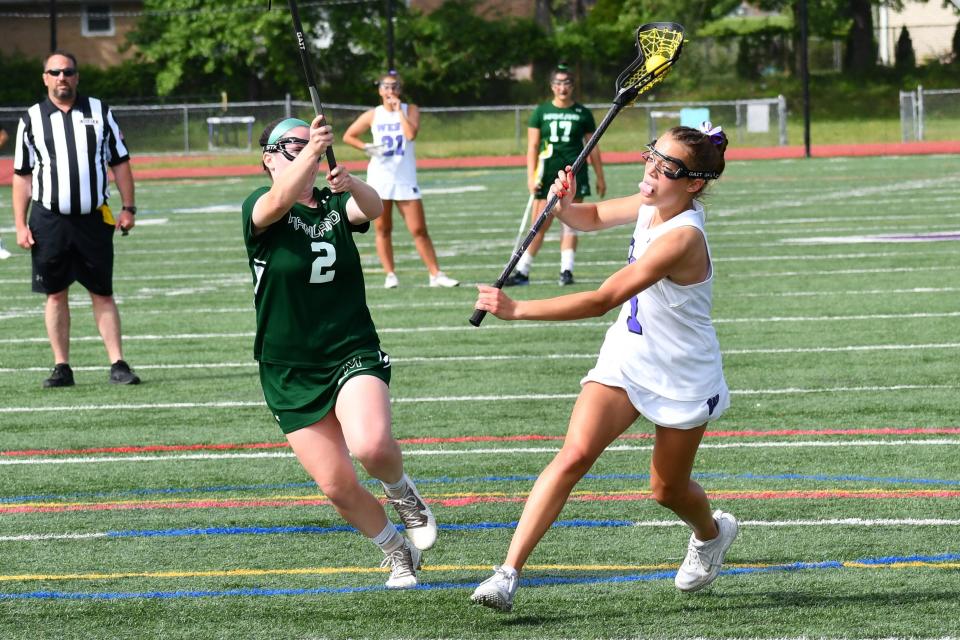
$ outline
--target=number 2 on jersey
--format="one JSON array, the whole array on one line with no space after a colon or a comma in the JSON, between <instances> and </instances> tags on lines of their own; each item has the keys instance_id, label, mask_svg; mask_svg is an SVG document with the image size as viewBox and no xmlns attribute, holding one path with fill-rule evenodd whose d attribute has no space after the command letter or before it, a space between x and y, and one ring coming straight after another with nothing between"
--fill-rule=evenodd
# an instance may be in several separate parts
<instances>
[{"instance_id":1,"label":"number 2 on jersey","mask_svg":"<svg viewBox=\"0 0 960 640\"><path fill-rule=\"evenodd\" d=\"M310 281L311 284L321 284L333 281L336 271L328 268L333 266L336 260L336 249L331 243L325 242L312 242L311 247L312 252L322 254L313 260Z\"/></svg>"}]
</instances>

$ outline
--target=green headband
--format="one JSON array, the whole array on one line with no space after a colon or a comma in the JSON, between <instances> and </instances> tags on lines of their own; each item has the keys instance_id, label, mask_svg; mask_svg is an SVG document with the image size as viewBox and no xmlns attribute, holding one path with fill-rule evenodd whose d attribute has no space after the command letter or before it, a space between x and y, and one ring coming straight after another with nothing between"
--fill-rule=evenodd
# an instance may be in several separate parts
<instances>
[{"instance_id":1,"label":"green headband","mask_svg":"<svg viewBox=\"0 0 960 640\"><path fill-rule=\"evenodd\" d=\"M267 144L275 144L281 137L284 134L293 128L302 126L309 128L310 125L305 121L295 118L288 118L276 124L268 139Z\"/></svg>"}]
</instances>

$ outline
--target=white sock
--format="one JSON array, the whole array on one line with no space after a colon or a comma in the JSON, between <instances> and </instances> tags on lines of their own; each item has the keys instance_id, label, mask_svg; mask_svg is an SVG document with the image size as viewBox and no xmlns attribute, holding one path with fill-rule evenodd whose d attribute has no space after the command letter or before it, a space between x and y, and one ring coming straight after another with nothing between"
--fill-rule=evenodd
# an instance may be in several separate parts
<instances>
[{"instance_id":1,"label":"white sock","mask_svg":"<svg viewBox=\"0 0 960 640\"><path fill-rule=\"evenodd\" d=\"M573 271L575 260L575 249L565 249L561 251L561 271Z\"/></svg>"},{"instance_id":2,"label":"white sock","mask_svg":"<svg viewBox=\"0 0 960 640\"><path fill-rule=\"evenodd\" d=\"M381 482L387 496L391 498L398 498L402 496L409 481L407 475L403 474L400 480L395 483L389 483Z\"/></svg>"},{"instance_id":3,"label":"white sock","mask_svg":"<svg viewBox=\"0 0 960 640\"><path fill-rule=\"evenodd\" d=\"M370 539L386 553L389 553L398 549L404 544L404 539L393 523L388 520L386 525L382 531L376 536Z\"/></svg>"},{"instance_id":4,"label":"white sock","mask_svg":"<svg viewBox=\"0 0 960 640\"><path fill-rule=\"evenodd\" d=\"M500 565L500 569L506 573L510 577L516 577L518 574L517 570L513 567L509 565L504 564Z\"/></svg>"},{"instance_id":5,"label":"white sock","mask_svg":"<svg viewBox=\"0 0 960 640\"><path fill-rule=\"evenodd\" d=\"M517 265L516 270L524 275L529 275L534 259L527 250L521 257Z\"/></svg>"}]
</instances>

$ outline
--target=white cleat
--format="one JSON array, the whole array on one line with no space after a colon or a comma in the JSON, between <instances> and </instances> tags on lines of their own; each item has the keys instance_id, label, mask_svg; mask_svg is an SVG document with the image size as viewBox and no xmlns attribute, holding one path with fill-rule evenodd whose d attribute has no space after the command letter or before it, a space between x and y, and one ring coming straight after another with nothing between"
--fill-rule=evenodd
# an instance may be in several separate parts
<instances>
[{"instance_id":1,"label":"white cleat","mask_svg":"<svg viewBox=\"0 0 960 640\"><path fill-rule=\"evenodd\" d=\"M4 246L2 238L0 240L0 260L6 260L12 256L11 252L7 250Z\"/></svg>"},{"instance_id":2,"label":"white cleat","mask_svg":"<svg viewBox=\"0 0 960 640\"><path fill-rule=\"evenodd\" d=\"M399 285L399 281L395 273L391 272L386 275L384 284L384 288L389 289L397 288Z\"/></svg>"},{"instance_id":3,"label":"white cleat","mask_svg":"<svg viewBox=\"0 0 960 640\"><path fill-rule=\"evenodd\" d=\"M416 572L421 566L421 552L404 539L403 545L394 551L386 554L380 567L391 567L391 575L384 585L389 589L408 589L414 587L418 584Z\"/></svg>"},{"instance_id":4,"label":"white cleat","mask_svg":"<svg viewBox=\"0 0 960 640\"><path fill-rule=\"evenodd\" d=\"M735 518L731 514L716 510L713 515L718 527L719 535L714 539L707 541L699 541L692 533L689 541L687 554L675 577L675 587L684 592L695 592L710 584L719 575L726 553L738 534L738 524Z\"/></svg>"},{"instance_id":5,"label":"white cleat","mask_svg":"<svg viewBox=\"0 0 960 640\"><path fill-rule=\"evenodd\" d=\"M459 286L460 282L449 277L442 271L438 271L436 275L429 276L429 287L437 287L450 288Z\"/></svg>"},{"instance_id":6,"label":"white cleat","mask_svg":"<svg viewBox=\"0 0 960 640\"><path fill-rule=\"evenodd\" d=\"M430 549L435 543L437 536L437 526L435 518L430 509L420 495L412 481L404 474L406 484L402 496L395 498L387 496L387 501L393 506L402 522L407 536L416 548L421 551Z\"/></svg>"},{"instance_id":7,"label":"white cleat","mask_svg":"<svg viewBox=\"0 0 960 640\"><path fill-rule=\"evenodd\" d=\"M512 610L514 596L518 586L518 573L514 570L505 568L501 566L495 566L493 575L480 583L471 596L472 602L503 612L508 612Z\"/></svg>"}]
</instances>

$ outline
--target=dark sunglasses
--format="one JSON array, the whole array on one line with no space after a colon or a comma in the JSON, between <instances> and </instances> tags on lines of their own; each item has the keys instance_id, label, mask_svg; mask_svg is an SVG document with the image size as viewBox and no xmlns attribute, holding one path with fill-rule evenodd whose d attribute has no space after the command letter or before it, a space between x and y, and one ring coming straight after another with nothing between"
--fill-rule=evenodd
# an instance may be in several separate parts
<instances>
[{"instance_id":1,"label":"dark sunglasses","mask_svg":"<svg viewBox=\"0 0 960 640\"><path fill-rule=\"evenodd\" d=\"M77 74L77 70L74 68L69 68L59 69L53 68L55 69L49 69L44 72L48 75L55 77L57 77L62 74L66 77L72 77Z\"/></svg>"},{"instance_id":2,"label":"dark sunglasses","mask_svg":"<svg viewBox=\"0 0 960 640\"><path fill-rule=\"evenodd\" d=\"M703 179L707 180L720 178L720 174L715 171L693 171L688 168L682 160L664 154L653 148L657 140L653 140L641 154L642 159L647 163L653 163L657 171L672 181L685 177L693 179Z\"/></svg>"},{"instance_id":3,"label":"dark sunglasses","mask_svg":"<svg viewBox=\"0 0 960 640\"><path fill-rule=\"evenodd\" d=\"M310 141L304 139L292 137L278 139L275 143L264 145L263 150L267 153L272 153L279 152L287 159L291 161L295 159Z\"/></svg>"}]
</instances>

